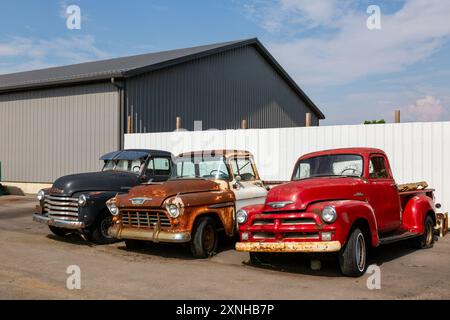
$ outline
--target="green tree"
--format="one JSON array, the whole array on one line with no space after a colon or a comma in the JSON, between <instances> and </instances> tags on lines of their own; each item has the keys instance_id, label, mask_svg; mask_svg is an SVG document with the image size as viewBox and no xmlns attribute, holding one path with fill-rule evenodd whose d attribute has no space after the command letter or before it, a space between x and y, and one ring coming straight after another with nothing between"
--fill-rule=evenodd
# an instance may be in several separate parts
<instances>
[{"instance_id":1,"label":"green tree","mask_svg":"<svg viewBox=\"0 0 450 320\"><path fill-rule=\"evenodd\" d=\"M368 120L364 121L364 124L384 124L387 122L383 119L379 120Z\"/></svg>"}]
</instances>

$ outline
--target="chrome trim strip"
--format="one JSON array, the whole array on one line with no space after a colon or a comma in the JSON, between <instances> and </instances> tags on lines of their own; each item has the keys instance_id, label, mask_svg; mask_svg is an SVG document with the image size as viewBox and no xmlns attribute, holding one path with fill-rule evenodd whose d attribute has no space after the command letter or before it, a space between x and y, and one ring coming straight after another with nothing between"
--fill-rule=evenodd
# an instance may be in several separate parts
<instances>
[{"instance_id":1,"label":"chrome trim strip","mask_svg":"<svg viewBox=\"0 0 450 320\"><path fill-rule=\"evenodd\" d=\"M46 198L45 203L46 204L61 206L74 206L78 207L78 203L76 202L71 202L57 201L47 200Z\"/></svg>"},{"instance_id":2,"label":"chrome trim strip","mask_svg":"<svg viewBox=\"0 0 450 320\"><path fill-rule=\"evenodd\" d=\"M46 195L45 198L47 199L61 201L72 201L76 202L79 200L76 198L65 197L61 197Z\"/></svg>"},{"instance_id":3,"label":"chrome trim strip","mask_svg":"<svg viewBox=\"0 0 450 320\"><path fill-rule=\"evenodd\" d=\"M78 213L78 207L69 207L57 206L53 206L45 204L44 203L44 208L47 209L59 211L65 211L74 212Z\"/></svg>"},{"instance_id":4,"label":"chrome trim strip","mask_svg":"<svg viewBox=\"0 0 450 320\"><path fill-rule=\"evenodd\" d=\"M232 202L223 202L225 203L221 203L210 205L209 204L208 208L221 208L225 207L234 206L234 203Z\"/></svg>"}]
</instances>

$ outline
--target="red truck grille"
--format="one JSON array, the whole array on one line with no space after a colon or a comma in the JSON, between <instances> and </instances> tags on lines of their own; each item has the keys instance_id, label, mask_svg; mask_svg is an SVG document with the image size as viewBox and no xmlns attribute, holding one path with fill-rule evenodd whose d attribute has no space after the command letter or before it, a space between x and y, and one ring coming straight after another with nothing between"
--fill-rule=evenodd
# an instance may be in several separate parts
<instances>
[{"instance_id":1,"label":"red truck grille","mask_svg":"<svg viewBox=\"0 0 450 320\"><path fill-rule=\"evenodd\" d=\"M250 222L250 226L248 230L252 239L259 241L315 241L320 240L320 234L318 228L318 217L311 213L299 212L289 212L285 213L279 212L265 212L265 213L257 215Z\"/></svg>"},{"instance_id":2,"label":"red truck grille","mask_svg":"<svg viewBox=\"0 0 450 320\"><path fill-rule=\"evenodd\" d=\"M253 239L267 239L280 240L289 239L304 240L308 239L309 240L318 240L319 238L319 233L309 233L289 232L283 233L281 234L281 238L277 238L275 233L265 232L253 232L252 235Z\"/></svg>"},{"instance_id":3,"label":"red truck grille","mask_svg":"<svg viewBox=\"0 0 450 320\"><path fill-rule=\"evenodd\" d=\"M280 219L281 224L286 225L315 225L316 223L314 219L310 218L287 218L283 219ZM252 225L274 225L276 219L255 219Z\"/></svg>"}]
</instances>

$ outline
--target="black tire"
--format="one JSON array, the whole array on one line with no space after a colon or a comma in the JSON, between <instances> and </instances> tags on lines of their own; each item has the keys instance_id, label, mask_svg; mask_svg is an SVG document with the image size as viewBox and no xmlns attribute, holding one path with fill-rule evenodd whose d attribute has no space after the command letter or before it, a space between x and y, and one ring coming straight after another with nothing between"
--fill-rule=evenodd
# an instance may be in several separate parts
<instances>
[{"instance_id":1,"label":"black tire","mask_svg":"<svg viewBox=\"0 0 450 320\"><path fill-rule=\"evenodd\" d=\"M249 255L250 259L250 263L255 265L262 264L269 264L270 260L270 254L266 253L258 252L250 252Z\"/></svg>"},{"instance_id":2,"label":"black tire","mask_svg":"<svg viewBox=\"0 0 450 320\"><path fill-rule=\"evenodd\" d=\"M190 244L191 254L196 258L207 258L215 255L218 247L218 234L216 221L209 217L204 217L199 220L196 224Z\"/></svg>"},{"instance_id":3,"label":"black tire","mask_svg":"<svg viewBox=\"0 0 450 320\"><path fill-rule=\"evenodd\" d=\"M95 243L100 244L109 244L118 241L113 237L108 234L108 229L112 223L112 215L108 213L104 212L100 216L94 225L90 228L89 233L90 234L89 239Z\"/></svg>"},{"instance_id":4,"label":"black tire","mask_svg":"<svg viewBox=\"0 0 450 320\"><path fill-rule=\"evenodd\" d=\"M59 236L63 237L71 233L71 230L57 227L48 225L50 226L48 226L51 232L56 235Z\"/></svg>"},{"instance_id":5,"label":"black tire","mask_svg":"<svg viewBox=\"0 0 450 320\"><path fill-rule=\"evenodd\" d=\"M145 247L146 243L146 242L138 240L134 240L128 239L129 240L125 240L125 245L127 249L132 250L141 249Z\"/></svg>"},{"instance_id":6,"label":"black tire","mask_svg":"<svg viewBox=\"0 0 450 320\"><path fill-rule=\"evenodd\" d=\"M433 219L429 216L425 217L424 226L425 231L422 235L413 239L412 238L412 243L415 248L420 249L425 249L432 248L434 244L434 224Z\"/></svg>"},{"instance_id":7,"label":"black tire","mask_svg":"<svg viewBox=\"0 0 450 320\"><path fill-rule=\"evenodd\" d=\"M367 247L366 240L362 231L358 228L353 228L345 246L339 253L339 260L340 268L342 273L347 276L358 277L364 274L366 270L367 266Z\"/></svg>"}]
</instances>

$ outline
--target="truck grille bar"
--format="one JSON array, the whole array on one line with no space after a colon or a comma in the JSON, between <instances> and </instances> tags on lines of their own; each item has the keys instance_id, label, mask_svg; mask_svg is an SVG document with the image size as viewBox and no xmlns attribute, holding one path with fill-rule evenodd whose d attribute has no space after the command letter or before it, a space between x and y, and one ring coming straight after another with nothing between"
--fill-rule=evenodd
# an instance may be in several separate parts
<instances>
[{"instance_id":1,"label":"truck grille bar","mask_svg":"<svg viewBox=\"0 0 450 320\"><path fill-rule=\"evenodd\" d=\"M48 215L49 217L54 218L70 220L78 220L78 199L76 198L62 197L46 195L44 201L44 214Z\"/></svg>"},{"instance_id":2,"label":"truck grille bar","mask_svg":"<svg viewBox=\"0 0 450 320\"><path fill-rule=\"evenodd\" d=\"M171 222L167 215L164 211L150 210L152 211L121 211L122 217L122 224L128 226L136 227L141 228L153 228L159 223L161 227L171 227Z\"/></svg>"}]
</instances>

